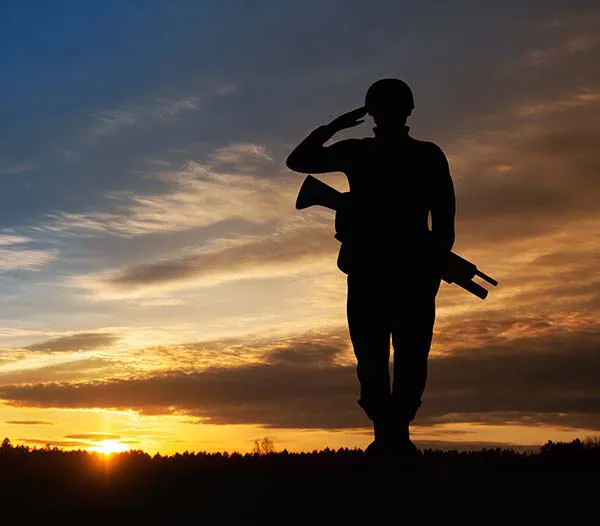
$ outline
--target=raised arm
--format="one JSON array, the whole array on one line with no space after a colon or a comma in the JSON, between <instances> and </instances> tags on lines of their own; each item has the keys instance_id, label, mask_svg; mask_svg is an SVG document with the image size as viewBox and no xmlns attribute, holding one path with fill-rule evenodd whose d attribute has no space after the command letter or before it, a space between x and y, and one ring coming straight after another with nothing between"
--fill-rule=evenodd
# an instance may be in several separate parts
<instances>
[{"instance_id":1,"label":"raised arm","mask_svg":"<svg viewBox=\"0 0 600 526\"><path fill-rule=\"evenodd\" d=\"M286 161L287 168L302 173L323 173L337 171L342 171L354 144L356 139L343 140L326 147L325 143L332 138L334 134L343 129L356 126L364 122L361 118L366 114L366 109L362 107L345 114L335 119L331 123L319 127L312 132L291 152Z\"/></svg>"},{"instance_id":2,"label":"raised arm","mask_svg":"<svg viewBox=\"0 0 600 526\"><path fill-rule=\"evenodd\" d=\"M451 251L455 241L455 221L456 207L454 187L447 159L444 153L438 146L434 146L433 159L433 172L434 184L432 189L433 193L431 201L431 228L435 244L443 251Z\"/></svg>"}]
</instances>

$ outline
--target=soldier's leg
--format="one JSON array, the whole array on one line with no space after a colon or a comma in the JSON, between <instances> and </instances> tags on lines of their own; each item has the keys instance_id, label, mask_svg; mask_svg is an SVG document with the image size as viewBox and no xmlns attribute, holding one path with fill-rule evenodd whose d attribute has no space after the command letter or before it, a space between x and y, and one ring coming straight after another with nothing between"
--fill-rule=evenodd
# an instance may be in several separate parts
<instances>
[{"instance_id":1,"label":"soldier's leg","mask_svg":"<svg viewBox=\"0 0 600 526\"><path fill-rule=\"evenodd\" d=\"M392 393L394 412L401 421L407 424L414 419L421 404L421 399L426 385L428 357L432 341L436 311L435 300L440 284L440 280L436 278L417 280L418 287L406 287L404 295L398 298L398 303L392 323L392 342L394 350L394 357Z\"/></svg>"},{"instance_id":2,"label":"soldier's leg","mask_svg":"<svg viewBox=\"0 0 600 526\"><path fill-rule=\"evenodd\" d=\"M347 302L347 316L350 336L357 362L357 374L360 384L360 396L358 403L370 419L375 422L387 417L391 406L391 391L389 365L390 339L390 330L384 296L371 279L364 276L349 275L348 279Z\"/></svg>"}]
</instances>

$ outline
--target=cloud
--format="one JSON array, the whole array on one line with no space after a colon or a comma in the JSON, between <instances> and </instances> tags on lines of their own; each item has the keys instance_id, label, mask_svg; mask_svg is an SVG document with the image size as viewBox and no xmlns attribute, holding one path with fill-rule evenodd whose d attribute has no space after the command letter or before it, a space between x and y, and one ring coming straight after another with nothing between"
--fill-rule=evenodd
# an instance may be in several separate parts
<instances>
[{"instance_id":1,"label":"cloud","mask_svg":"<svg viewBox=\"0 0 600 526\"><path fill-rule=\"evenodd\" d=\"M500 279L501 287L492 290L495 297L525 304L531 302L536 291L550 294L568 286L572 292L583 291L590 282L597 247L588 245L600 223L595 196L600 194L600 166L595 147L600 141L600 90L591 87L573 90L562 97L517 104L507 114L492 116L479 124L479 131L461 137L447 147L457 191L457 252L471 259L485 272ZM99 299L142 296L158 289L175 290L187 286L204 286L242 278L260 278L270 275L292 274L311 264L326 260L332 263L337 244L331 242L332 218L308 213L302 216L304 223L280 229L274 236L247 236L244 240L225 240L191 253L77 278L72 283L94 292ZM542 253L556 253L568 245L571 256L569 266L580 269L579 273L569 272L568 266L551 268L542 276L533 260ZM270 203L279 195L286 195L287 209L291 208L297 185L288 183L285 192L278 186L260 190ZM466 296L455 287L442 297L442 303L466 306ZM284 214L281 208L267 206L273 213L269 221L281 221ZM246 219L251 219L253 206L239 206L247 212Z\"/></svg>"},{"instance_id":2,"label":"cloud","mask_svg":"<svg viewBox=\"0 0 600 526\"><path fill-rule=\"evenodd\" d=\"M158 307L173 306L182 305L185 303L184 300L175 298L154 298L152 299L141 300L139 304L140 306L151 307Z\"/></svg>"},{"instance_id":3,"label":"cloud","mask_svg":"<svg viewBox=\"0 0 600 526\"><path fill-rule=\"evenodd\" d=\"M278 349L276 345L263 355L263 362L227 368L209 368L201 372L188 374L177 372L150 377L75 384L6 385L0 388L0 396L8 403L19 406L131 409L153 414L182 413L215 424L252 424L270 427L342 429L367 426L368 422L356 404L358 389L355 366L337 360L348 348L343 339L320 341L311 350L310 339L300 340L297 348ZM600 430L600 389L597 380L600 374L600 328L573 331L557 329L531 337L522 336L511 339L498 338L483 347L467 345L443 357L436 356L431 359L428 385L417 423L423 426L454 422L475 422L491 424L557 425Z\"/></svg>"},{"instance_id":4,"label":"cloud","mask_svg":"<svg viewBox=\"0 0 600 526\"><path fill-rule=\"evenodd\" d=\"M92 115L92 122L82 134L88 141L114 134L126 127L137 125L148 125L177 117L189 112L198 111L206 100L212 97L227 95L233 91L222 90L218 85L213 88L200 89L196 94L170 98L162 97L155 97L144 104L132 104L119 108L115 108L98 111Z\"/></svg>"},{"instance_id":5,"label":"cloud","mask_svg":"<svg viewBox=\"0 0 600 526\"><path fill-rule=\"evenodd\" d=\"M316 363L342 362L345 356L333 353L337 345L331 347L329 341L338 342L347 347L345 328L318 330L300 335L280 331L277 337L271 329L268 337L263 334L246 335L242 337L180 343L141 345L140 341L160 342L162 333L154 331L132 331L123 336L119 344L105 348L101 345L98 349L92 348L86 351L68 350L73 342L58 342L58 350L54 351L57 342L51 339L49 348L44 341L39 350L7 349L4 353L12 359L0 364L0 385L46 382L72 382L145 376L173 370L196 372L213 367L232 367L267 361L281 362L289 359L295 363ZM178 336L182 337L184 328Z\"/></svg>"},{"instance_id":6,"label":"cloud","mask_svg":"<svg viewBox=\"0 0 600 526\"><path fill-rule=\"evenodd\" d=\"M66 435L65 438L76 439L82 439L95 441L110 440L117 440L121 438L120 435L101 433L85 433L81 434L76 434Z\"/></svg>"},{"instance_id":7,"label":"cloud","mask_svg":"<svg viewBox=\"0 0 600 526\"><path fill-rule=\"evenodd\" d=\"M216 149L210 156L211 160L217 164L232 164L239 168L250 162L251 163L258 160L273 162L273 157L267 152L265 146L251 143L235 143L230 145Z\"/></svg>"},{"instance_id":8,"label":"cloud","mask_svg":"<svg viewBox=\"0 0 600 526\"><path fill-rule=\"evenodd\" d=\"M5 246L9 245L22 244L32 241L32 239L28 237L18 235L8 234L0 235L0 246Z\"/></svg>"},{"instance_id":9,"label":"cloud","mask_svg":"<svg viewBox=\"0 0 600 526\"><path fill-rule=\"evenodd\" d=\"M28 248L15 247L15 245L23 245L34 241L29 237L13 234L0 234L0 247L10 247L8 248L0 248L0 271L17 270L36 270L55 260L58 254L56 250L44 250Z\"/></svg>"},{"instance_id":10,"label":"cloud","mask_svg":"<svg viewBox=\"0 0 600 526\"><path fill-rule=\"evenodd\" d=\"M53 423L52 422L36 420L16 420L12 421L5 421L6 424L25 425L53 425Z\"/></svg>"},{"instance_id":11,"label":"cloud","mask_svg":"<svg viewBox=\"0 0 600 526\"><path fill-rule=\"evenodd\" d=\"M198 374L175 374L136 380L81 384L77 386L56 384L0 388L0 397L15 405L47 407L100 407L138 410L150 414L165 414L176 412L201 417L214 424L259 424L286 427L344 427L342 422L352 421L351 414L355 412L351 403L353 387L351 368L343 366L320 368L311 368L282 365L261 364L234 368L210 369ZM354 424L361 420L354 417Z\"/></svg>"},{"instance_id":12,"label":"cloud","mask_svg":"<svg viewBox=\"0 0 600 526\"><path fill-rule=\"evenodd\" d=\"M58 255L56 251L39 250L31 249L20 249L12 248L10 249L0 249L0 271L19 270L37 270L56 260Z\"/></svg>"},{"instance_id":13,"label":"cloud","mask_svg":"<svg viewBox=\"0 0 600 526\"><path fill-rule=\"evenodd\" d=\"M429 391L426 404L421 415L423 423L470 421L503 424L515 422L587 427L600 430L600 391L596 379L600 371L600 327L587 327L579 331L549 330L544 334L527 336L505 341L500 337L498 342L479 349L457 349L448 357L431 361L429 380L433 388Z\"/></svg>"},{"instance_id":14,"label":"cloud","mask_svg":"<svg viewBox=\"0 0 600 526\"><path fill-rule=\"evenodd\" d=\"M98 143L117 136L130 129L145 131L151 128L171 123L173 120L181 118L192 112L200 111L206 103L216 98L226 96L237 91L233 85L214 81L196 83L192 92L176 94L146 97L131 103L125 103L117 107L101 109L94 112L88 117L88 121L77 135L83 142L75 150L85 149ZM68 149L64 152L70 157L77 154Z\"/></svg>"},{"instance_id":15,"label":"cloud","mask_svg":"<svg viewBox=\"0 0 600 526\"><path fill-rule=\"evenodd\" d=\"M600 90L596 88L582 88L560 98L518 104L512 111L500 116L489 117L487 124L478 131L460 137L446 149L450 158L457 194L457 239L473 244L505 243L526 238L532 239L560 229L567 223L598 218L596 198L600 191L600 160L595 152L600 137Z\"/></svg>"},{"instance_id":16,"label":"cloud","mask_svg":"<svg viewBox=\"0 0 600 526\"><path fill-rule=\"evenodd\" d=\"M0 365L0 383L30 383L54 381L82 381L92 378L106 378L121 374L125 375L129 373L117 359L111 359L96 357L89 357L82 353L80 357L74 356L75 353L64 352L59 354L46 354L35 352L37 356L24 358Z\"/></svg>"},{"instance_id":17,"label":"cloud","mask_svg":"<svg viewBox=\"0 0 600 526\"><path fill-rule=\"evenodd\" d=\"M587 88L583 88L562 98L546 100L539 100L532 102L518 104L514 111L517 117L524 118L544 118L553 117L557 114L562 117L565 112L576 109L580 109L592 106L592 107L600 105L600 90Z\"/></svg>"},{"instance_id":18,"label":"cloud","mask_svg":"<svg viewBox=\"0 0 600 526\"><path fill-rule=\"evenodd\" d=\"M600 169L594 146L600 139L600 92L593 88L581 88L557 99L537 100L529 104L519 103L508 114L489 117L477 132L461 137L447 148L457 188L457 249L479 257L476 261L487 272L486 262L512 261L523 252L523 242L539 248L546 243L549 235L598 216L594 196L600 192L597 174ZM287 229L284 218L289 216L297 190L297 181L284 177L278 181L216 171L215 165L191 162L182 170L166 171L156 176L169 185L169 192L154 195L114 194L111 199L119 205L114 211L75 214L59 213L40 229L61 233L130 236L190 230L235 220L266 226L277 225L274 235L217 240L199 250L183 250L183 254L158 257L155 261L76 277L70 283L93 292L95 298L143 297L152 291L180 289L184 287L212 285L225 281L294 273L310 264L331 258L338 247L330 238L332 222L328 217L327 228L317 214L303 214L305 231L297 226ZM239 143L213 151L213 161L220 159L243 165L246 158L262 162L269 157L263 145Z\"/></svg>"},{"instance_id":19,"label":"cloud","mask_svg":"<svg viewBox=\"0 0 600 526\"><path fill-rule=\"evenodd\" d=\"M24 162L5 163L1 166L0 171L5 174L18 174L30 171L36 168L36 163L31 162L27 161L22 161Z\"/></svg>"},{"instance_id":20,"label":"cloud","mask_svg":"<svg viewBox=\"0 0 600 526\"><path fill-rule=\"evenodd\" d=\"M25 348L31 351L50 352L66 352L83 351L105 347L109 347L121 338L120 334L104 333L82 332L60 337L29 345Z\"/></svg>"},{"instance_id":21,"label":"cloud","mask_svg":"<svg viewBox=\"0 0 600 526\"><path fill-rule=\"evenodd\" d=\"M100 111L92 116L94 122L84 133L88 138L110 135L125 127L152 121L171 118L175 117L187 112L199 110L201 103L201 97L190 96L172 100L157 98L150 106L132 106L121 109L113 109Z\"/></svg>"},{"instance_id":22,"label":"cloud","mask_svg":"<svg viewBox=\"0 0 600 526\"><path fill-rule=\"evenodd\" d=\"M135 124L139 119L139 113L135 111L115 110L105 110L94 115L95 124L87 130L87 134L92 136L107 135L125 126Z\"/></svg>"},{"instance_id":23,"label":"cloud","mask_svg":"<svg viewBox=\"0 0 600 526\"><path fill-rule=\"evenodd\" d=\"M296 339L293 343L293 347L289 345L285 345L271 349L265 356L265 361L270 364L287 366L300 367L330 366L334 364L336 360L344 351L344 346L340 346L340 340L338 339L320 341L307 338L303 341Z\"/></svg>"},{"instance_id":24,"label":"cloud","mask_svg":"<svg viewBox=\"0 0 600 526\"><path fill-rule=\"evenodd\" d=\"M584 34L580 35L573 35L568 37L559 43L549 47L536 49L528 51L525 56L525 64L529 66L536 67L551 65L559 60L568 60L571 56L592 51L597 47L599 40L595 35L589 34Z\"/></svg>"},{"instance_id":25,"label":"cloud","mask_svg":"<svg viewBox=\"0 0 600 526\"><path fill-rule=\"evenodd\" d=\"M207 286L226 281L253 278L268 278L276 276L293 274L304 268L318 266L325 260L334 263L339 244L333 238L332 228L322 227L303 227L286 230L267 236L247 236L243 239L225 241L221 244L192 254L98 274L73 278L72 284L94 291L95 298L107 298L135 296L138 292L142 293L147 289L174 289L191 286Z\"/></svg>"},{"instance_id":26,"label":"cloud","mask_svg":"<svg viewBox=\"0 0 600 526\"><path fill-rule=\"evenodd\" d=\"M252 223L262 223L282 216L285 210L293 210L293 194L296 190L289 179L283 178L277 182L248 175L230 174L217 171L209 165L190 161L181 170L159 172L154 176L168 185L167 191L159 194L138 194L131 192L114 192L107 196L114 207L113 211L76 213L60 212L49 215L46 222L33 229L38 231L89 236L114 235L128 237L153 233L165 233L205 227L228 220L240 220Z\"/></svg>"},{"instance_id":27,"label":"cloud","mask_svg":"<svg viewBox=\"0 0 600 526\"><path fill-rule=\"evenodd\" d=\"M454 346L463 336L461 332L448 334L448 339L443 336L449 323L451 327L464 326L464 335L469 336L483 324L514 318L515 323L506 329L511 333L504 336L516 337L517 333L537 335L542 331L545 324L570 330L579 330L596 324L600 305L600 278L596 272L598 251L595 234L600 226L600 220L591 219L567 224L553 232L531 238L494 244L469 245L465 254L483 270L501 281L497 288L490 287L490 295L486 301L474 306L475 299L455 286L445 286L438 298L438 327L442 329L439 338L445 338L447 345ZM492 334L495 325L490 325Z\"/></svg>"}]
</instances>

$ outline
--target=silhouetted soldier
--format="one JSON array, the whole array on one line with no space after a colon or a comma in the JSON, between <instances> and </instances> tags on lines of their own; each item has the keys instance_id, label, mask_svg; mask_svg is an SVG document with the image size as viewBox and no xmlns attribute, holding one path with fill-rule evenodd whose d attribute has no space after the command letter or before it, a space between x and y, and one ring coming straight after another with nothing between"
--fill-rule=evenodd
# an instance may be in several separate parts
<instances>
[{"instance_id":1,"label":"silhouetted soldier","mask_svg":"<svg viewBox=\"0 0 600 526\"><path fill-rule=\"evenodd\" d=\"M399 79L381 79L370 86L365 96L365 106L347 113L316 129L293 150L285 164L294 171L311 174L340 171L347 175L350 189L344 208L336 213L337 236L342 242L338 262L339 268L347 273L347 316L350 336L357 361L357 373L360 384L359 404L374 424L374 440L367 448L367 453L414 453L418 451L410 439L409 426L419 409L426 382L428 356L431 344L435 317L435 300L440 284L440 265L443 257L454 245L455 194L446 156L436 144L411 138L406 122L414 107L413 95L408 85ZM375 120L374 137L342 140L329 146L323 146L338 131L361 124L367 112ZM390 334L394 351L393 380L390 386Z\"/></svg>"}]
</instances>

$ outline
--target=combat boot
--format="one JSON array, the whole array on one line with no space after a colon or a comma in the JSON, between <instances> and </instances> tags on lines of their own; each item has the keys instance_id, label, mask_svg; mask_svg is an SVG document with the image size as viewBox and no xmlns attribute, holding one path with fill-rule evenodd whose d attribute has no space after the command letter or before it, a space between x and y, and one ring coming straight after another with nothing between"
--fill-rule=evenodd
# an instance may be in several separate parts
<instances>
[{"instance_id":1,"label":"combat boot","mask_svg":"<svg viewBox=\"0 0 600 526\"><path fill-rule=\"evenodd\" d=\"M387 419L379 419L374 421L373 420L374 439L366 448L365 453L370 456L379 456L389 454L392 450L394 446L393 429L391 422Z\"/></svg>"},{"instance_id":2,"label":"combat boot","mask_svg":"<svg viewBox=\"0 0 600 526\"><path fill-rule=\"evenodd\" d=\"M391 448L394 454L404 457L414 457L420 455L420 451L410 438L409 426L409 422L405 420L396 420L391 425L389 434L390 440L393 444Z\"/></svg>"}]
</instances>

